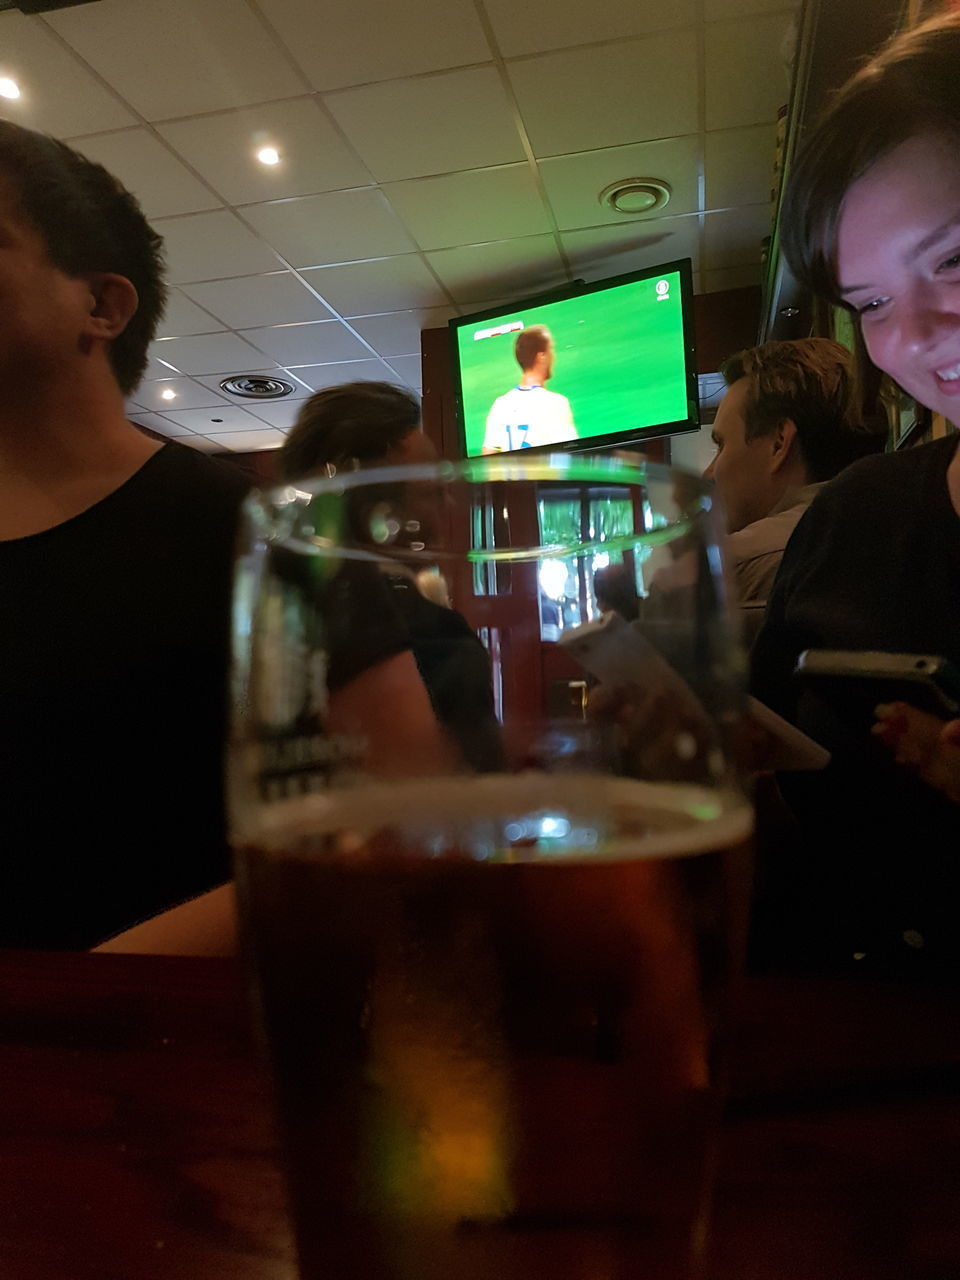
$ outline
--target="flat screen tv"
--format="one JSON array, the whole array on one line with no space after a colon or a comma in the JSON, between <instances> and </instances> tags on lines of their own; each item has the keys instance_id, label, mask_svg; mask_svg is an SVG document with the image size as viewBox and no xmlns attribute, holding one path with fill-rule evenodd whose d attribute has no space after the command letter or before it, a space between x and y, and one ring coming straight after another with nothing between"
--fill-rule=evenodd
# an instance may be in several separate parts
<instances>
[{"instance_id":1,"label":"flat screen tv","mask_svg":"<svg viewBox=\"0 0 960 1280\"><path fill-rule=\"evenodd\" d=\"M699 423L696 364L693 339L691 262L685 259L587 284L579 283L558 291L450 321L455 387L463 456L534 449L573 450L599 447L698 429Z\"/></svg>"}]
</instances>

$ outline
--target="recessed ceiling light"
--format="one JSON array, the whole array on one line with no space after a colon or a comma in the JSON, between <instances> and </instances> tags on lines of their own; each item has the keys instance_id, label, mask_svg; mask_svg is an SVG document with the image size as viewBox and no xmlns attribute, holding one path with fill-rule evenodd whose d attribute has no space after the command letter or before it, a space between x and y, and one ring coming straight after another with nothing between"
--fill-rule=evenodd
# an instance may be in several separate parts
<instances>
[{"instance_id":1,"label":"recessed ceiling light","mask_svg":"<svg viewBox=\"0 0 960 1280\"><path fill-rule=\"evenodd\" d=\"M20 88L13 79L6 77L0 77L0 96L13 100L20 98L21 94Z\"/></svg>"},{"instance_id":2,"label":"recessed ceiling light","mask_svg":"<svg viewBox=\"0 0 960 1280\"><path fill-rule=\"evenodd\" d=\"M161 398L167 401L171 401L176 398L177 394L172 388L166 388L161 391Z\"/></svg>"},{"instance_id":3,"label":"recessed ceiling light","mask_svg":"<svg viewBox=\"0 0 960 1280\"><path fill-rule=\"evenodd\" d=\"M598 198L599 202L616 212L629 216L635 216L656 211L666 205L672 193L669 184L659 179L647 178L627 178L611 183L600 192Z\"/></svg>"},{"instance_id":4,"label":"recessed ceiling light","mask_svg":"<svg viewBox=\"0 0 960 1280\"><path fill-rule=\"evenodd\" d=\"M265 146L258 151L257 156L258 160L263 164L267 166L273 166L278 164L280 160L280 155L277 149L271 146Z\"/></svg>"}]
</instances>

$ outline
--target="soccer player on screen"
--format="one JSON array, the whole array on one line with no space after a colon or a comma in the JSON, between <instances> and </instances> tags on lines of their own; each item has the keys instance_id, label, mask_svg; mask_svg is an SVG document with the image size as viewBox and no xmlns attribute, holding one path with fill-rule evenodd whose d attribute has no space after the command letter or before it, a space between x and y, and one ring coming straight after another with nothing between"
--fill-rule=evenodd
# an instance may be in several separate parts
<instances>
[{"instance_id":1,"label":"soccer player on screen","mask_svg":"<svg viewBox=\"0 0 960 1280\"><path fill-rule=\"evenodd\" d=\"M514 353L521 370L519 385L496 399L488 414L482 452L488 454L562 443L578 438L569 401L564 395L546 390L545 384L552 375L555 356L555 346L549 329L544 325L532 325L522 330L516 338Z\"/></svg>"}]
</instances>

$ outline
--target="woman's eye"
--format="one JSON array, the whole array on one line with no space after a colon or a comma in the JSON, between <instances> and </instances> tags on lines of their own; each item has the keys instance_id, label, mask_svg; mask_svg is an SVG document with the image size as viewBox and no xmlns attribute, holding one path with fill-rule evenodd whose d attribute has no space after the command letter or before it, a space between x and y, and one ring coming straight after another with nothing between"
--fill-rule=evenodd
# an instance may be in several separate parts
<instances>
[{"instance_id":1,"label":"woman's eye","mask_svg":"<svg viewBox=\"0 0 960 1280\"><path fill-rule=\"evenodd\" d=\"M940 264L939 270L951 270L960 267L960 253L956 253Z\"/></svg>"},{"instance_id":2,"label":"woman's eye","mask_svg":"<svg viewBox=\"0 0 960 1280\"><path fill-rule=\"evenodd\" d=\"M861 316L877 312L887 301L883 296L872 300L864 305L855 308L856 314Z\"/></svg>"}]
</instances>

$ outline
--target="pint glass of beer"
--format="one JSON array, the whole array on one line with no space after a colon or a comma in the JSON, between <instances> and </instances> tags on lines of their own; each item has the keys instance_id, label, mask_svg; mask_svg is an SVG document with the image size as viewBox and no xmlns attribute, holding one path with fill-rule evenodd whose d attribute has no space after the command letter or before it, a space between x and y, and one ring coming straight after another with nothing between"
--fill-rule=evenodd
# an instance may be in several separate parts
<instances>
[{"instance_id":1,"label":"pint glass of beer","mask_svg":"<svg viewBox=\"0 0 960 1280\"><path fill-rule=\"evenodd\" d=\"M744 908L743 854L753 821L733 757L741 710L741 657L731 633L711 501L700 480L626 455L530 455L341 473L250 498L236 592L231 817L246 946L258 1017L272 1068L301 1276L315 1280L689 1280L704 1244L708 1157L716 1127L724 1006L737 958Z\"/></svg>"}]
</instances>

